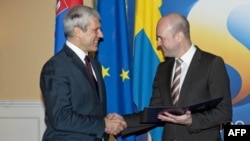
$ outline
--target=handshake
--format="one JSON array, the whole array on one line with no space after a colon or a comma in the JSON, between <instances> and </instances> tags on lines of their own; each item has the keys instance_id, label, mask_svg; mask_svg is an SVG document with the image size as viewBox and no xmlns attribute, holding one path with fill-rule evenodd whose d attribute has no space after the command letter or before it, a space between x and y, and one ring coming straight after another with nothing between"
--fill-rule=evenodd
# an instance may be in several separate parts
<instances>
[{"instance_id":1,"label":"handshake","mask_svg":"<svg viewBox=\"0 0 250 141\"><path fill-rule=\"evenodd\" d=\"M104 118L105 122L105 132L108 134L117 135L126 128L127 128L127 124L122 116L116 113L111 113L109 114Z\"/></svg>"}]
</instances>

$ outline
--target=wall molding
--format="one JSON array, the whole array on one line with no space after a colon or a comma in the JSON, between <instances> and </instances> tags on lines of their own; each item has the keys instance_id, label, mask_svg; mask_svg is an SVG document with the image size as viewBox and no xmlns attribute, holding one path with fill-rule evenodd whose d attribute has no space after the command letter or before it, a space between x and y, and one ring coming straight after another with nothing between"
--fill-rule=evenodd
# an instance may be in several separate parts
<instances>
[{"instance_id":1,"label":"wall molding","mask_svg":"<svg viewBox=\"0 0 250 141\"><path fill-rule=\"evenodd\" d=\"M44 121L44 107L42 101L28 100L0 100L0 133L1 141L41 141L43 133L46 127Z\"/></svg>"}]
</instances>

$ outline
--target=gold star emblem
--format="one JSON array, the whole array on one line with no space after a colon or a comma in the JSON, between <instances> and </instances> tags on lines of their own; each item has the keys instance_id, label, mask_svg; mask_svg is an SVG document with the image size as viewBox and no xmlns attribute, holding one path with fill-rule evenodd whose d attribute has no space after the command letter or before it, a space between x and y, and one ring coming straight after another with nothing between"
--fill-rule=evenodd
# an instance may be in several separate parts
<instances>
[{"instance_id":1,"label":"gold star emblem","mask_svg":"<svg viewBox=\"0 0 250 141\"><path fill-rule=\"evenodd\" d=\"M105 68L103 65L102 67L102 74L103 78L107 76L110 76L109 72L108 72L110 68L108 67L109 68Z\"/></svg>"},{"instance_id":2,"label":"gold star emblem","mask_svg":"<svg viewBox=\"0 0 250 141\"><path fill-rule=\"evenodd\" d=\"M122 69L122 73L119 75L121 76L123 81L126 79L130 79L128 75L129 71L124 71L126 70Z\"/></svg>"}]
</instances>

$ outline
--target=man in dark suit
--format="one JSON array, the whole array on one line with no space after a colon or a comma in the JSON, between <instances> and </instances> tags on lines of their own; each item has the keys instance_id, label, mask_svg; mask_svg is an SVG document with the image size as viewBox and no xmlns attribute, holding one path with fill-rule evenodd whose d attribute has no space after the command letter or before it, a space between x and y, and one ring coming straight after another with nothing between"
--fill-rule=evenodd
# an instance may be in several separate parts
<instances>
[{"instance_id":1,"label":"man in dark suit","mask_svg":"<svg viewBox=\"0 0 250 141\"><path fill-rule=\"evenodd\" d=\"M106 119L106 98L105 85L102 76L101 65L97 60L88 55L89 52L94 52L98 50L98 42L103 36L101 29L100 18L97 11L87 6L77 6L72 8L64 18L64 29L67 40L62 50L48 60L42 69L40 80L40 85L43 96L45 108L45 120L47 127L43 137L43 141L108 141L108 136L106 132L115 135L125 128L126 128L126 124L122 118L118 114L112 113L120 118L114 120ZM87 64L89 64L90 68L88 71Z\"/></svg>"},{"instance_id":2,"label":"man in dark suit","mask_svg":"<svg viewBox=\"0 0 250 141\"><path fill-rule=\"evenodd\" d=\"M166 60L159 64L154 80L153 87L153 94L150 101L150 106L185 106L190 105L218 97L223 97L222 101L214 108L209 110L195 113L191 113L191 111L187 111L182 115L176 115L166 112L158 115L158 119L162 121L164 128L162 138L163 141L221 141L220 132L220 125L231 120L232 116L232 109L229 78L225 66L223 59L220 57L204 51L193 45L190 39L189 23L186 18L178 14L173 13L161 18L158 22L156 31L157 37L157 44L166 58ZM124 115L124 119L129 127L122 132L123 136L152 127L157 126L156 124L144 124L140 123L140 117L142 112L130 115ZM174 78L175 71L179 72L178 81ZM180 67L176 69L177 64L175 61L181 59ZM173 81L179 82L175 85Z\"/></svg>"}]
</instances>

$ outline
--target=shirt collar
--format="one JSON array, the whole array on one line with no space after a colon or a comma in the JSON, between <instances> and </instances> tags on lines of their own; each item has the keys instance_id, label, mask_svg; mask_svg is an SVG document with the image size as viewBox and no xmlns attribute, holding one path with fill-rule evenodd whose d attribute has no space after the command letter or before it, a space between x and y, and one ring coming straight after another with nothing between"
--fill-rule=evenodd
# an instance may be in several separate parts
<instances>
[{"instance_id":1,"label":"shirt collar","mask_svg":"<svg viewBox=\"0 0 250 141\"><path fill-rule=\"evenodd\" d=\"M67 39L66 44L69 48L73 50L73 52L75 52L78 57L83 61L84 61L85 56L89 54L84 52L80 49L80 48L76 46L69 41Z\"/></svg>"},{"instance_id":2,"label":"shirt collar","mask_svg":"<svg viewBox=\"0 0 250 141\"><path fill-rule=\"evenodd\" d=\"M196 48L193 44L188 50L181 58L183 61L189 65L192 59L197 48Z\"/></svg>"}]
</instances>

